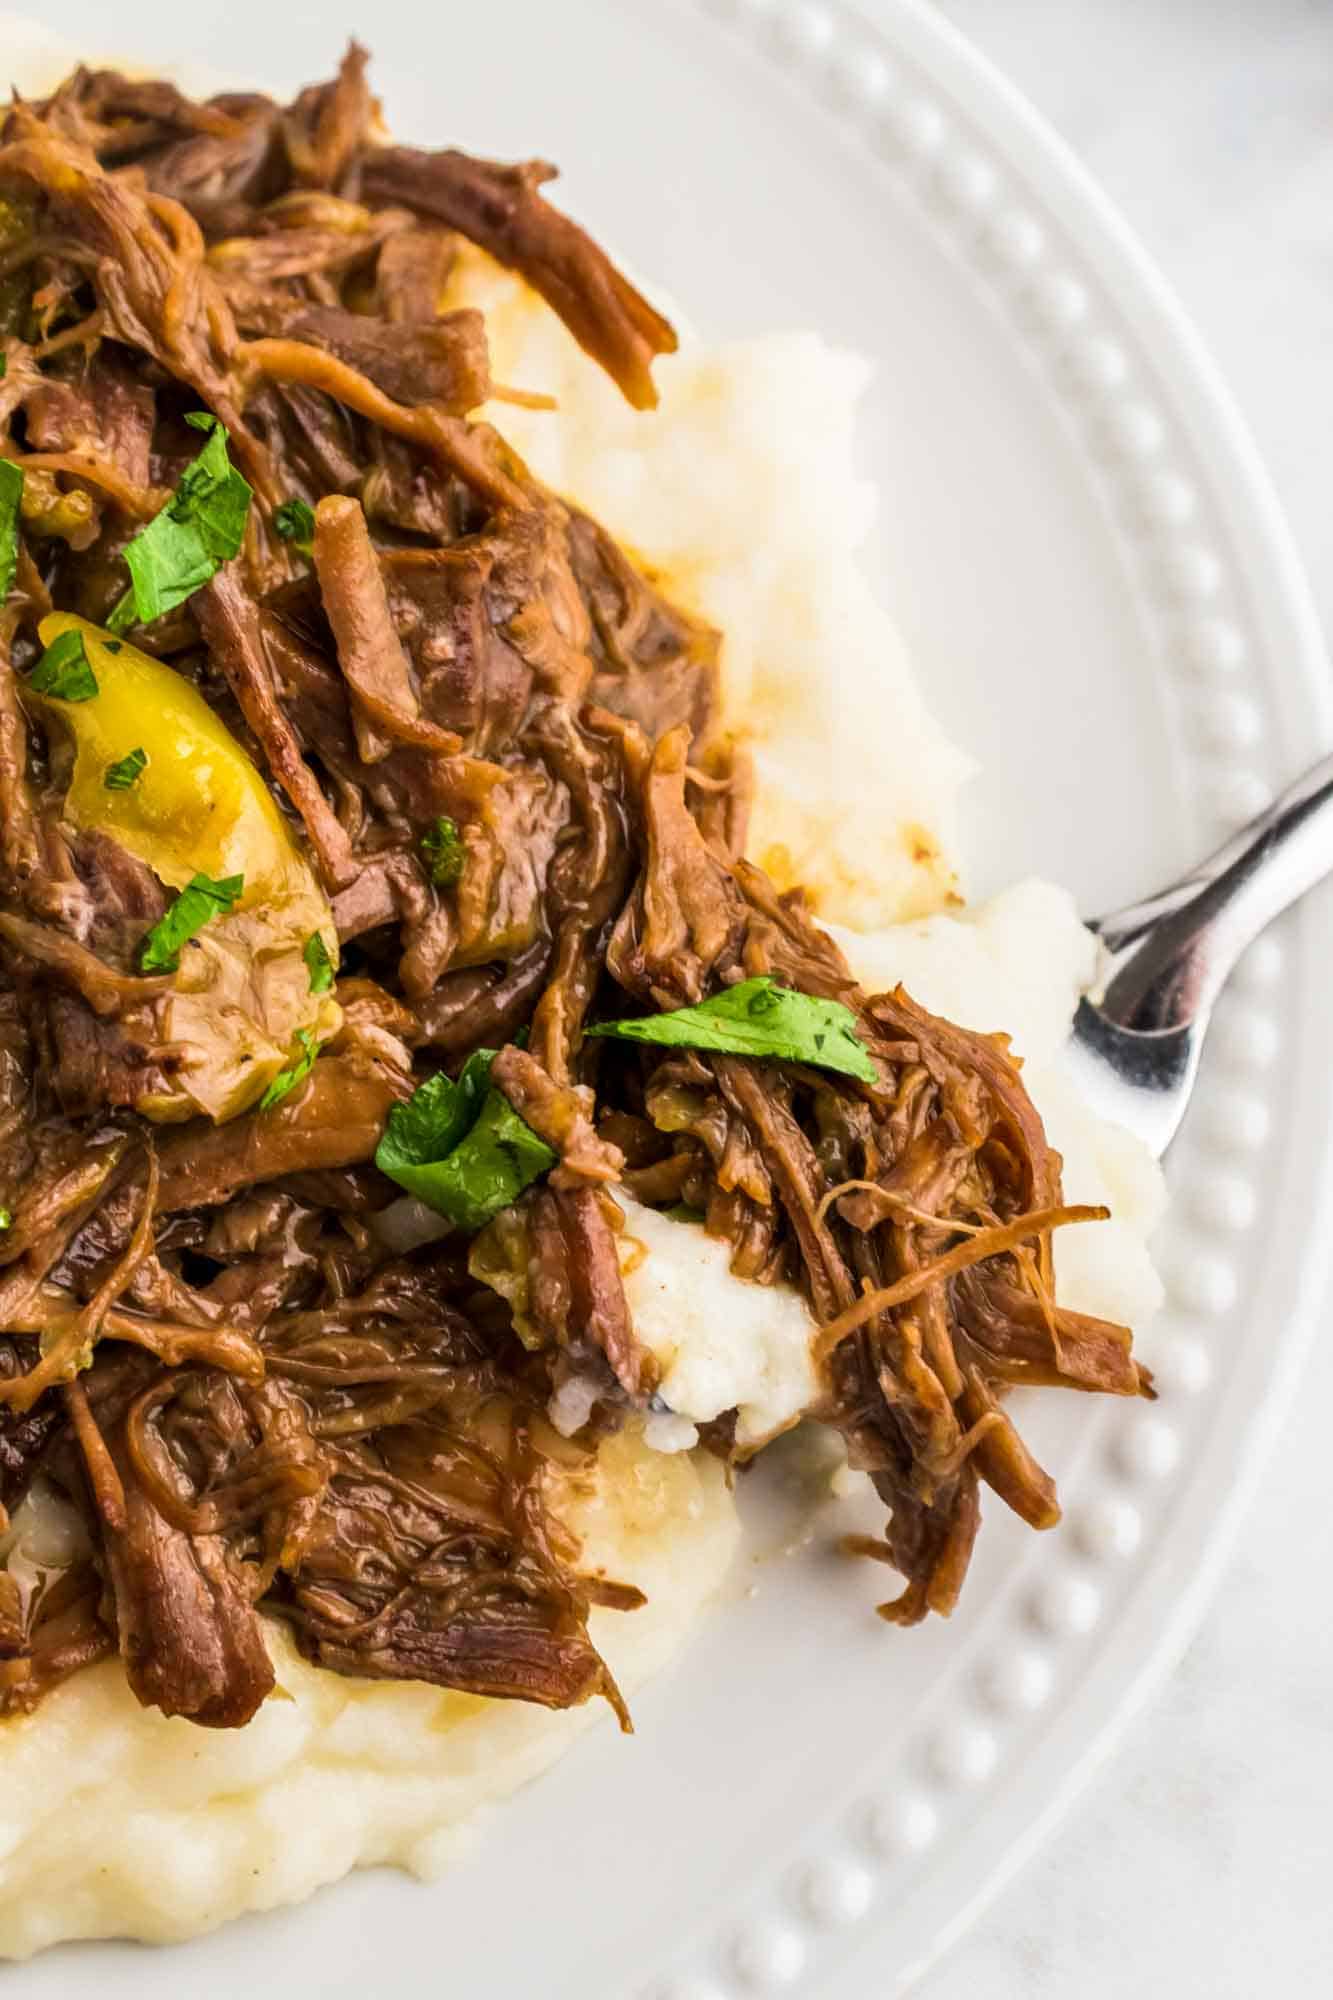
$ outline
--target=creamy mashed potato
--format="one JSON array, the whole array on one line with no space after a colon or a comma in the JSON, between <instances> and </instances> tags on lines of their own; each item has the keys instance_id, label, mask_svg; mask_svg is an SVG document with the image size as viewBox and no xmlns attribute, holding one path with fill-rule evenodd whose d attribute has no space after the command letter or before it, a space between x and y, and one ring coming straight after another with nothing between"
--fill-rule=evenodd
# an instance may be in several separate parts
<instances>
[{"instance_id":1,"label":"creamy mashed potato","mask_svg":"<svg viewBox=\"0 0 1333 2000\"><path fill-rule=\"evenodd\" d=\"M800 1294L785 1285L766 1287L734 1279L729 1272L730 1245L709 1237L699 1225L644 1207L620 1194L627 1221L620 1245L625 1289L637 1336L661 1364L660 1398L684 1424L683 1429L651 1419L646 1440L657 1449L676 1450L696 1443L695 1426L737 1407L737 1443L753 1447L788 1426L817 1399L818 1380L809 1349L814 1324Z\"/></svg>"},{"instance_id":2,"label":"creamy mashed potato","mask_svg":"<svg viewBox=\"0 0 1333 2000\"><path fill-rule=\"evenodd\" d=\"M596 515L662 578L671 594L725 632L724 675L728 722L754 754L757 783L749 851L783 888L803 882L823 915L865 927L936 911L957 894L957 795L972 766L926 709L895 626L872 592L858 559L876 507L874 488L856 467L856 405L869 377L869 364L807 332L776 334L712 347L682 332L681 351L654 364L661 400L657 412L634 412L550 312L534 311L528 288L476 250L459 259L452 300L485 309L497 381L555 395L558 412L529 411L497 402L487 412L548 484Z\"/></svg>"},{"instance_id":3,"label":"creamy mashed potato","mask_svg":"<svg viewBox=\"0 0 1333 2000\"><path fill-rule=\"evenodd\" d=\"M897 634L857 566L875 497L854 466L855 408L867 367L805 332L711 347L691 339L657 367L662 409L636 415L532 293L477 253L460 262L455 292L488 313L497 380L559 397L558 415L497 405L490 413L545 480L598 515L654 569L670 592L724 629L728 722L754 751L759 785L751 851L783 885L803 880L867 985L905 984L921 1002L974 1028L1011 1032L1076 1200L1107 1200L1117 1220L1056 1238L1061 1298L1142 1325L1158 1294L1144 1244L1161 1199L1157 1170L1139 1146L1083 1109L1061 1067L1060 1048L1079 989L1092 977L1093 947L1062 891L1030 883L962 916L957 911L956 799L969 764L925 709ZM551 1762L604 1705L563 1715L411 1685L359 1682L311 1669L276 1625L269 1634L282 1690L243 1731L210 1732L137 1706L115 1661L75 1678L30 1717L0 1726L0 1953L20 1956L65 1937L184 1938L237 1914L296 1900L360 1863L393 1862L427 1874L448 1860L475 1809L506 1796ZM789 1422L810 1399L809 1316L796 1294L743 1285L726 1271L726 1251L690 1225L631 1209L626 1232L643 1250L626 1279L639 1331L662 1359L671 1411L649 1429L654 1452L638 1437L607 1446L601 1484L571 1507L592 1564L647 1591L648 1609L626 1616L594 1613L592 1633L628 1693L676 1651L728 1565L736 1533L732 1504L716 1464L684 1450L695 1423L739 1403L743 1437L757 1439ZM42 26L0 15L11 79L29 93L49 87L73 53Z\"/></svg>"},{"instance_id":4,"label":"creamy mashed potato","mask_svg":"<svg viewBox=\"0 0 1333 2000\"><path fill-rule=\"evenodd\" d=\"M301 1659L280 1624L266 1627L280 1688L245 1729L212 1731L137 1705L116 1659L78 1675L50 1695L35 1714L0 1726L0 1956L24 1956L62 1938L120 1936L161 1942L187 1938L241 1913L296 1901L359 1865L393 1863L429 1876L457 1852L468 1817L533 1778L606 1711L600 1700L564 1714L412 1684L357 1681L316 1669ZM604 1446L599 1479L561 1510L583 1537L588 1568L644 1589L649 1603L634 1613L593 1611L590 1633L628 1696L674 1653L729 1565L738 1528L723 1469L704 1454L663 1457L627 1435Z\"/></svg>"}]
</instances>

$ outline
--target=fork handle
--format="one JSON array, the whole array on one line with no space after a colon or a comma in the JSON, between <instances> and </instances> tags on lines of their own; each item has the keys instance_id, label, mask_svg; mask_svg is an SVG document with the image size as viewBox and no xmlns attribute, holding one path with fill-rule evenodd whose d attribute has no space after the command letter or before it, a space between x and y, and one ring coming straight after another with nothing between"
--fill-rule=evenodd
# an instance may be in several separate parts
<instances>
[{"instance_id":1,"label":"fork handle","mask_svg":"<svg viewBox=\"0 0 1333 2000\"><path fill-rule=\"evenodd\" d=\"M1241 954L1271 921L1333 870L1333 756L1327 756L1286 789L1271 806L1235 834L1194 870L1160 893L1092 923L1110 958L1102 1008L1113 1020L1145 1032L1185 1027L1208 1009Z\"/></svg>"}]
</instances>

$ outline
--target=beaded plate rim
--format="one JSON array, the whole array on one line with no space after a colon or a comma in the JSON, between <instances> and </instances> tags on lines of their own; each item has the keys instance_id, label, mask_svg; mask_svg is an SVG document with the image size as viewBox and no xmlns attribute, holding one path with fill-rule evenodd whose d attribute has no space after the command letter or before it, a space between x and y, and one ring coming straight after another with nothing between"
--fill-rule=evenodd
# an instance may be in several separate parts
<instances>
[{"instance_id":1,"label":"beaded plate rim","mask_svg":"<svg viewBox=\"0 0 1333 2000\"><path fill-rule=\"evenodd\" d=\"M1164 1402L1129 1425L1095 1421L1090 1450L1064 1481L1069 1529L1014 1581L963 1666L963 1707L858 1783L776 1872L756 1867L750 1892L723 1925L700 1925L672 1976L639 1989L641 2000L725 2000L795 1990L833 1996L906 1992L971 1923L1049 1833L1182 1652L1205 1609L1310 1341L1328 1253L1310 1245L1280 1292L1274 1339L1259 1366L1252 1346L1228 1362L1225 1342L1275 1261L1240 1263L1260 1208L1276 1209L1295 1146L1271 1143L1283 1102L1270 1068L1284 1035L1309 1044L1316 963L1333 941L1328 915L1308 907L1249 952L1218 1012L1189 1124L1170 1165L1176 1195L1157 1244L1168 1296L1152 1342ZM998 306L1070 418L1155 635L1178 728L1179 760L1203 838L1220 839L1268 802L1271 770L1294 769L1333 729L1325 650L1307 583L1256 450L1199 338L1131 230L1063 142L976 48L920 0L880 0L874 22L844 0L682 0L814 95L882 168L894 198L914 203ZM1305 1064L1297 1138L1324 1197L1333 1181L1327 1081ZM1201 1448L1208 1431L1239 1432L1240 1463L1208 1516L1198 1503L1215 1453ZM964 1899L948 1889L974 1851L982 1858ZM1129 1585L1126 1561L1157 1534L1162 1541Z\"/></svg>"}]
</instances>

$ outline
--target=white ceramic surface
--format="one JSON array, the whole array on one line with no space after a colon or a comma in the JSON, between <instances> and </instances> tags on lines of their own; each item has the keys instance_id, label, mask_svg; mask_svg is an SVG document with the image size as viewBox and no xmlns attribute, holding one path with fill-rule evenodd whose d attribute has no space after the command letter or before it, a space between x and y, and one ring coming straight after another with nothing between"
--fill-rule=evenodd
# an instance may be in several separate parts
<instances>
[{"instance_id":1,"label":"white ceramic surface","mask_svg":"<svg viewBox=\"0 0 1333 2000\"><path fill-rule=\"evenodd\" d=\"M1330 1500L1326 1416L1333 1394L1333 1343L1317 1334L1205 1617L1177 1668L1123 1736L1115 1756L1034 1861L921 1983L919 2000L1122 2000L1133 1993L1182 2000L1251 2000L1271 1994L1323 1994L1333 1965L1333 1825L1327 1802L1333 1790L1333 1628L1326 1591L1310 1588L1310 1538L1291 1525L1324 1520ZM1333 629L1333 525L1326 440L1332 433L1333 233L1333 9L1297 0L1098 0L943 0L944 10L1023 89L1077 151L1158 260L1222 369L1262 452L1307 569L1326 633ZM1333 1325L1333 1288L1327 1287L1316 1325ZM1311 1211L1310 1226L1328 1231L1328 1214Z\"/></svg>"},{"instance_id":2,"label":"white ceramic surface","mask_svg":"<svg viewBox=\"0 0 1333 2000\"><path fill-rule=\"evenodd\" d=\"M1179 316L1097 195L985 65L907 0L877 7L874 31L837 6L636 0L562 8L509 0L446 21L382 0L366 33L394 125L409 138L448 134L494 154L541 151L566 164L568 204L660 278L709 331L813 322L881 361L864 447L886 490L875 560L938 707L986 762L974 802L980 887L1028 867L1061 874L1091 907L1148 885L1261 800L1269 781L1327 737L1323 658L1302 585L1251 452ZM752 1559L679 1671L640 1702L633 1744L601 1731L510 1812L476 1854L433 1890L371 1876L167 1958L113 1949L59 1954L20 1975L25 1993L359 1994L366 1989L709 2000L777 1990L845 1994L900 1991L1048 1823L1180 1644L1210 1579L1296 1358L1318 1276L1301 1223L1327 1170L1321 919L1310 915L1257 954L1201 1081L1199 1102L1172 1164L1182 1199L1161 1244L1172 1304L1146 1347L1165 1388L1155 1411L1047 1398L1024 1416L1036 1447L1060 1477L1069 1524L1040 1541L992 1511L968 1596L953 1626L894 1636L869 1617L870 1590L816 1542L798 1558L771 1559L780 1494L756 1495ZM187 39L168 7L128 4L118 14L125 53L241 68L284 88L333 56L322 23L235 0L192 8ZM68 0L61 28L106 45L105 9ZM517 1921L505 1891L517 1873L526 1885Z\"/></svg>"}]
</instances>

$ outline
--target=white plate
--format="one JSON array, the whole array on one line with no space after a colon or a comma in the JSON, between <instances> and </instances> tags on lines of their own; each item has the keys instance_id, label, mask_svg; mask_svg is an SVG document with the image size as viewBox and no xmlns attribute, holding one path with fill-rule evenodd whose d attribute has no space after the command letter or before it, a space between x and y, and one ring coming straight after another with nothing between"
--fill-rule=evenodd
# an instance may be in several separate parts
<instances>
[{"instance_id":1,"label":"white plate","mask_svg":"<svg viewBox=\"0 0 1333 2000\"><path fill-rule=\"evenodd\" d=\"M1065 879L1092 909L1150 887L1263 802L1269 781L1309 759L1330 735L1325 663L1308 598L1264 478L1210 367L1156 276L1076 164L977 55L914 0L878 0L875 29L834 3L495 0L476 8L381 0L354 13L398 133L562 162L564 202L684 302L706 332L813 324L879 360L863 448L885 491L875 560L937 712L985 761L973 801L979 888L1033 868ZM1327 923L1308 912L1258 948L1222 1014L1171 1174L1178 1196L1160 1247L1171 1305L1145 1347L1163 1388L1155 1410L1048 1396L1025 1409L1023 1426L1060 1480L1067 1525L1039 1539L992 1507L961 1613L949 1624L897 1635L872 1619L868 1584L817 1542L779 1562L776 1495L758 1498L752 1557L680 1669L639 1701L632 1742L600 1729L494 1827L489 1841L435 1888L366 1875L287 1912L160 1956L104 1947L57 1953L18 1974L25 1995L350 1996L717 2000L785 1989L841 2000L901 1992L1032 1847L1177 1652L1202 1601L1297 1362L1319 1275L1305 1226L1328 1174ZM337 52L326 14L266 0L196 0L187 8L129 0L114 13L125 57L244 72L280 90L328 70ZM93 47L109 40L105 0L61 0L61 31Z\"/></svg>"}]
</instances>

